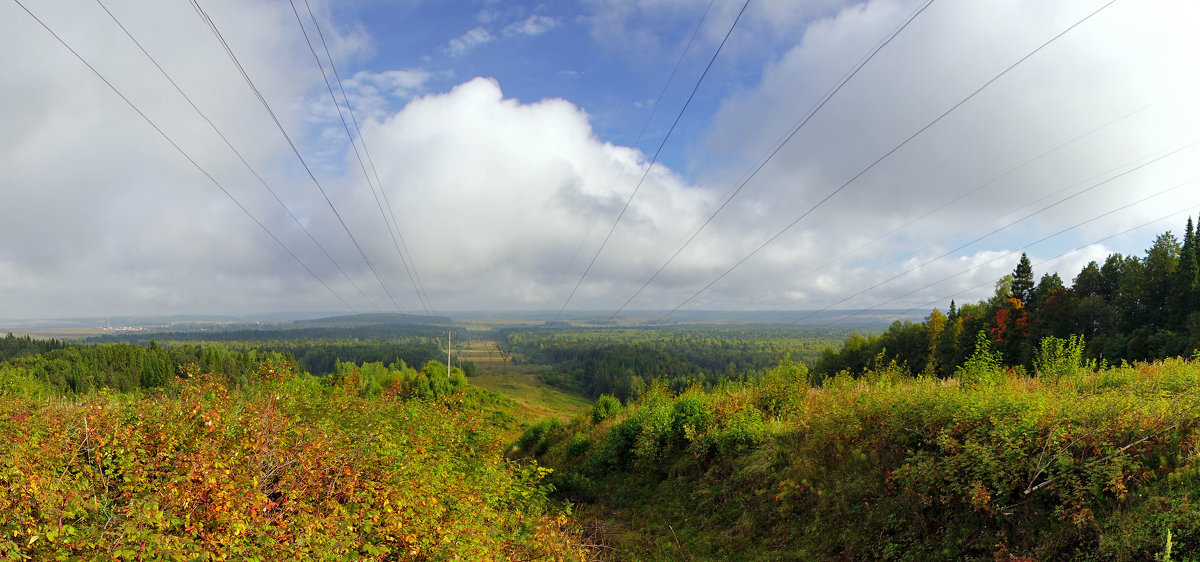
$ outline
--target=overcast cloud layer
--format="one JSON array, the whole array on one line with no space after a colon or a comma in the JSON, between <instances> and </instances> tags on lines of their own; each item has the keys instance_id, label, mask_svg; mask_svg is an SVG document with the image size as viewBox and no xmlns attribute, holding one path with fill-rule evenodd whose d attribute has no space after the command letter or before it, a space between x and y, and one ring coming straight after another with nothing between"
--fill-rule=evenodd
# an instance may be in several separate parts
<instances>
[{"instance_id":1,"label":"overcast cloud layer","mask_svg":"<svg viewBox=\"0 0 1200 562\"><path fill-rule=\"evenodd\" d=\"M245 314L295 310L426 312L413 287L422 286L433 310L560 309L643 175L645 179L568 308L614 311L629 299L759 161L837 82L919 7L916 1L752 3L649 175L649 161L742 3L716 1L637 147L632 145L708 2L596 0L553 6L462 2L453 6L463 17L434 14L429 4L313 3L365 141L361 167L289 3L248 0L201 2L262 93L338 213L338 217L193 8L183 2L105 1L107 7L163 66L285 203L285 210L112 22L97 1L23 1L303 262L303 267L215 185L14 2L0 5L0 49L6 61L0 95L0 318L186 313ZM1057 270L1068 283L1084 263L1115 251L1140 254L1160 231L1180 232L1188 214L1200 212L1200 70L1200 5L1188 0L1118 1L1023 62L854 181L687 305L699 309L923 308L983 298L1026 250L1039 274ZM888 152L1104 1L935 2L838 92L626 309L673 309ZM393 239L384 223L395 217L403 240ZM306 19L307 30L323 56L316 28ZM401 35L424 41L398 48ZM325 247L314 245L291 214Z\"/></svg>"}]
</instances>

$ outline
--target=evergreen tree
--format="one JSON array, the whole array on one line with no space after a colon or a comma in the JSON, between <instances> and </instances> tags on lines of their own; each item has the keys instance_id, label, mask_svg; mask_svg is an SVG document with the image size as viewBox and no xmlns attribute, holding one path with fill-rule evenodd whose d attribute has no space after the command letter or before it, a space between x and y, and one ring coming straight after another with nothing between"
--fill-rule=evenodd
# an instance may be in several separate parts
<instances>
[{"instance_id":1,"label":"evergreen tree","mask_svg":"<svg viewBox=\"0 0 1200 562\"><path fill-rule=\"evenodd\" d=\"M1171 281L1171 305L1170 328L1177 330L1183 328L1189 315L1198 309L1197 289L1200 284L1197 247L1196 236L1192 219L1188 217L1183 244L1180 250L1179 262Z\"/></svg>"},{"instance_id":2,"label":"evergreen tree","mask_svg":"<svg viewBox=\"0 0 1200 562\"><path fill-rule=\"evenodd\" d=\"M1171 232L1167 231L1156 238L1153 246L1147 250L1144 260L1145 273L1144 280L1144 290L1147 300L1148 321L1155 326L1166 327L1169 320L1176 316L1173 312L1174 299L1172 297L1173 281L1179 262L1181 249L1178 241Z\"/></svg>"},{"instance_id":3,"label":"evergreen tree","mask_svg":"<svg viewBox=\"0 0 1200 562\"><path fill-rule=\"evenodd\" d=\"M1095 295L1103 295L1104 289L1104 280L1099 266L1096 261L1092 261L1087 264L1073 280L1073 289L1078 297L1083 298Z\"/></svg>"},{"instance_id":4,"label":"evergreen tree","mask_svg":"<svg viewBox=\"0 0 1200 562\"><path fill-rule=\"evenodd\" d=\"M1033 273L1031 263L1026 254L1022 253L1021 259L1016 267L1013 271L1012 277L1011 296L1021 301L1022 305L1028 304L1034 284Z\"/></svg>"}]
</instances>

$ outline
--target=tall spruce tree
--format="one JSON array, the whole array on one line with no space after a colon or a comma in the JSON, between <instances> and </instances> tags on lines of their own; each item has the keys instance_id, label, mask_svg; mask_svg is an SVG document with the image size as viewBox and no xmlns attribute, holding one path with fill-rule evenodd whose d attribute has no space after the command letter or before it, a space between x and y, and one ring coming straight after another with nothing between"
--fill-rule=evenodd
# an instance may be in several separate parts
<instances>
[{"instance_id":1,"label":"tall spruce tree","mask_svg":"<svg viewBox=\"0 0 1200 562\"><path fill-rule=\"evenodd\" d=\"M1188 217L1183 243L1180 252L1178 265L1174 271L1171 287L1171 312L1170 325L1172 329L1179 329L1183 328L1189 315L1200 308L1200 299L1197 294L1200 282L1200 257L1192 217Z\"/></svg>"},{"instance_id":2,"label":"tall spruce tree","mask_svg":"<svg viewBox=\"0 0 1200 562\"><path fill-rule=\"evenodd\" d=\"M1019 263L1013 271L1011 293L1013 298L1020 300L1023 306L1028 304L1034 284L1033 272L1031 262L1025 253L1022 253Z\"/></svg>"}]
</instances>

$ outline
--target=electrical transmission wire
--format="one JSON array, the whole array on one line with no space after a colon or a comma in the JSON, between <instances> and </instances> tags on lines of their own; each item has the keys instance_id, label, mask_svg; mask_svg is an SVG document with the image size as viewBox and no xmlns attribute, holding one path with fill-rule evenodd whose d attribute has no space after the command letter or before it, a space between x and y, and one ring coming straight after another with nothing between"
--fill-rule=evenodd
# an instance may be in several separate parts
<instances>
[{"instance_id":1,"label":"electrical transmission wire","mask_svg":"<svg viewBox=\"0 0 1200 562\"><path fill-rule=\"evenodd\" d=\"M194 102L161 65L144 47L109 9L101 0L95 0L98 4L126 36L159 71L162 75L199 116L237 157L246 168L270 194L280 206L284 209L294 222L317 247L345 279L349 281L359 295L377 311L381 311L343 269L327 250L282 200L277 193L252 166L226 136Z\"/></svg>"},{"instance_id":2,"label":"electrical transmission wire","mask_svg":"<svg viewBox=\"0 0 1200 562\"><path fill-rule=\"evenodd\" d=\"M921 291L928 289L941 283L983 267L1054 238L1075 230L1084 225L1114 214L1157 197L1200 181L1200 177L1195 177L1186 181L1137 200L1120 206L1069 227L1043 237L981 263L942 279L894 297L867 309L859 310L833 321L841 322L872 310L876 310L882 306ZM1112 235L1082 246L1087 247L1109 239L1117 235ZM1081 248L1076 248L1053 258L1054 259ZM805 319L800 317L795 323Z\"/></svg>"},{"instance_id":3,"label":"electrical transmission wire","mask_svg":"<svg viewBox=\"0 0 1200 562\"><path fill-rule=\"evenodd\" d=\"M1105 123L1041 153L1034 157L964 192L912 219L850 250L844 251L817 267L800 274L799 277L814 275L841 261L845 258L855 254L886 239L892 235L920 222L951 205L992 185L1067 147L1117 123L1148 109L1156 104L1148 104ZM920 255L923 251L964 233L960 232L944 239L903 255L880 266L884 267L893 263L900 262ZM757 300L761 300L776 293L772 292Z\"/></svg>"},{"instance_id":4,"label":"electrical transmission wire","mask_svg":"<svg viewBox=\"0 0 1200 562\"><path fill-rule=\"evenodd\" d=\"M868 172L956 110L968 102L1024 62L1028 60L1056 41L1118 1L1110 0L1037 47L1012 64L954 105L881 156L815 204L786 226L739 260L726 270L658 319L659 323L689 303L783 235L821 206Z\"/></svg>"},{"instance_id":5,"label":"electrical transmission wire","mask_svg":"<svg viewBox=\"0 0 1200 562\"><path fill-rule=\"evenodd\" d=\"M927 0L869 54L850 71L813 107L795 124L790 128L790 132L781 140L776 142L764 157L760 157L757 165L723 200L692 233L680 247L623 303L610 316L608 320L612 320L653 282L695 239L711 222L742 190L758 173L843 87L885 47L893 41L903 30L932 4L935 0Z\"/></svg>"},{"instance_id":6,"label":"electrical transmission wire","mask_svg":"<svg viewBox=\"0 0 1200 562\"><path fill-rule=\"evenodd\" d=\"M201 19L209 28L256 97L263 106L313 182L362 258L398 312L403 312L403 308L395 296L348 227L345 221L329 197L326 191L311 169L271 107L248 74L216 25L204 9L199 5L198 0L188 0Z\"/></svg>"},{"instance_id":7,"label":"electrical transmission wire","mask_svg":"<svg viewBox=\"0 0 1200 562\"><path fill-rule=\"evenodd\" d=\"M1200 209L1200 204L1183 210L1177 210L1168 214L1125 230L1068 250L1057 255L1032 264L1032 266L1039 266L1056 261L1067 255L1159 222L1182 215L1189 215L1194 211ZM1024 248L1037 244L1044 240L1040 240L1004 254L998 257L959 273L930 284L900 297L930 288L936 285L1004 258L1013 256ZM908 309L904 312L911 312L924 309L951 298L962 295L995 283L988 281L983 283L961 290L941 298L931 301L920 307ZM1168 191L1194 183L1200 178L1195 178L1167 190ZM893 301L888 301L860 312L875 310L879 307ZM862 330L872 324L861 324L852 330ZM850 315L834 321L840 322L854 316Z\"/></svg>"},{"instance_id":8,"label":"electrical transmission wire","mask_svg":"<svg viewBox=\"0 0 1200 562\"><path fill-rule=\"evenodd\" d=\"M663 148L689 106L704 79L707 75L749 5L750 0L746 0L727 32L702 73L675 119L660 143L646 169L627 200L601 244L591 259L587 267L555 317L555 321L558 320L587 276L599 256L607 244L628 208L656 162Z\"/></svg>"},{"instance_id":9,"label":"electrical transmission wire","mask_svg":"<svg viewBox=\"0 0 1200 562\"><path fill-rule=\"evenodd\" d=\"M636 149L640 144L642 139L649 127L669 87L674 79L700 31L715 0L710 0L684 48L680 56L653 104L645 123L631 146ZM554 293L556 294L561 287L563 281L573 266L603 210L601 206L594 212L587 228L557 282ZM612 195L619 181L624 175L623 169L615 177L608 191L608 196Z\"/></svg>"},{"instance_id":10,"label":"electrical transmission wire","mask_svg":"<svg viewBox=\"0 0 1200 562\"><path fill-rule=\"evenodd\" d=\"M414 278L415 260L411 269L405 256L407 245L401 250L402 235L399 231L399 224L393 213L392 220L395 224L394 228L373 185L362 155L355 144L354 137L345 119L321 62L293 0L289 0L294 14L311 52L316 62L360 166L400 260L418 298L427 315L432 316L432 310L423 286L418 283L419 276ZM308 0L304 0L305 6L319 37L355 128L359 141L363 146L363 151L366 155L380 192L386 195L362 133L330 51L318 22L309 5Z\"/></svg>"},{"instance_id":11,"label":"electrical transmission wire","mask_svg":"<svg viewBox=\"0 0 1200 562\"><path fill-rule=\"evenodd\" d=\"M798 322L887 284L923 267L942 259L1046 211L1111 182L1192 147L1200 145L1200 141L1196 141L1166 153L1137 166L1108 178L1041 208L948 251L903 271L891 277L839 300L821 309L811 312L795 321ZM1084 223L1071 228L1076 228ZM1040 243L1043 239L1034 243Z\"/></svg>"},{"instance_id":12,"label":"electrical transmission wire","mask_svg":"<svg viewBox=\"0 0 1200 562\"><path fill-rule=\"evenodd\" d=\"M291 250L261 221L256 217L222 184L195 160L144 112L62 38L19 0L12 0L40 25L77 59L82 63L157 132L165 140L214 185L223 193L306 271L352 312L357 311L350 305Z\"/></svg>"}]
</instances>

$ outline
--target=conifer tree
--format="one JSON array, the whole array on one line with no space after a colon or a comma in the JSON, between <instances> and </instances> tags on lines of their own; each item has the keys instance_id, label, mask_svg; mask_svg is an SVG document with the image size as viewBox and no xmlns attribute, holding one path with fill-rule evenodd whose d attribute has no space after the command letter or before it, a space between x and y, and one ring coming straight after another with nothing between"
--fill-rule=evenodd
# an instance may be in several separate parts
<instances>
[{"instance_id":1,"label":"conifer tree","mask_svg":"<svg viewBox=\"0 0 1200 562\"><path fill-rule=\"evenodd\" d=\"M1198 264L1198 253L1195 228L1191 217L1188 217L1183 243L1180 252L1179 263L1174 273L1171 285L1171 315L1170 326L1174 329L1178 329L1184 326L1188 316L1200 307L1197 291L1200 284L1200 264Z\"/></svg>"},{"instance_id":2,"label":"conifer tree","mask_svg":"<svg viewBox=\"0 0 1200 562\"><path fill-rule=\"evenodd\" d=\"M1028 304L1032 289L1034 288L1033 272L1030 260L1023 252L1021 258L1012 275L1012 284L1011 293L1012 297L1021 301L1022 305Z\"/></svg>"}]
</instances>

